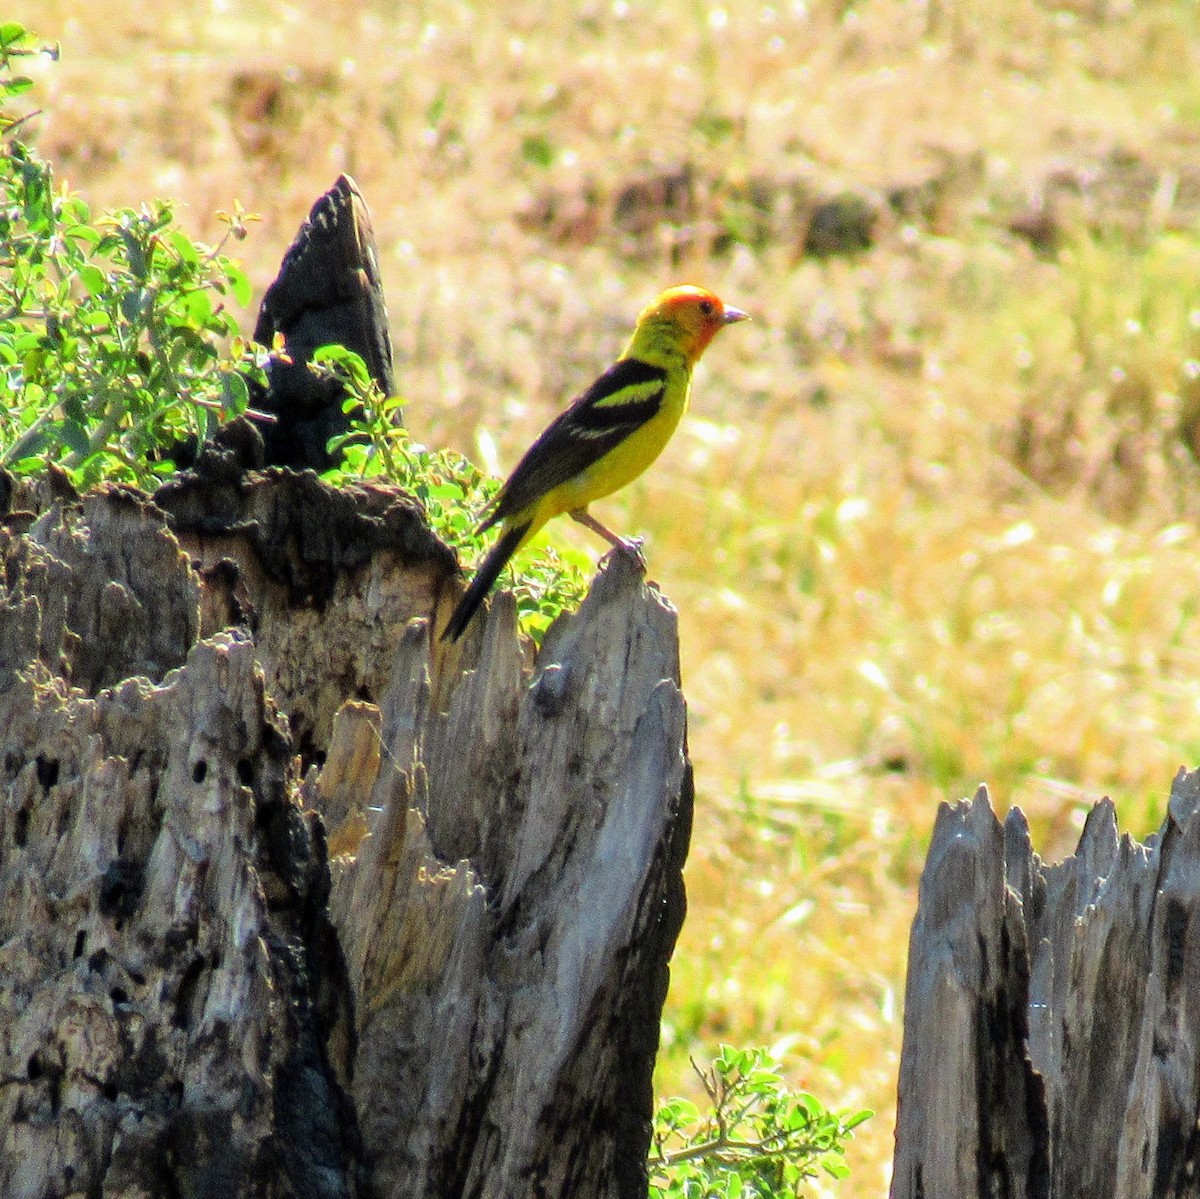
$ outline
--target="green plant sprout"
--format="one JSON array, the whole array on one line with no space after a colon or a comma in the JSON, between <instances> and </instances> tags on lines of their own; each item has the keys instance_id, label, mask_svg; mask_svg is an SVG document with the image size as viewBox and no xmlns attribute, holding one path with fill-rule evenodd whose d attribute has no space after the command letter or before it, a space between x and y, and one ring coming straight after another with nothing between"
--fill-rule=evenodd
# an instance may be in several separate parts
<instances>
[{"instance_id":1,"label":"green plant sprout","mask_svg":"<svg viewBox=\"0 0 1200 1199\"><path fill-rule=\"evenodd\" d=\"M649 1161L652 1199L773 1199L801 1195L804 1184L822 1173L839 1181L850 1174L843 1151L855 1128L870 1117L871 1111L835 1114L808 1092L789 1090L769 1053L762 1048L738 1049L723 1045L708 1070L694 1066L712 1106L706 1113L686 1098L664 1100L656 1113L653 1145Z\"/></svg>"}]
</instances>

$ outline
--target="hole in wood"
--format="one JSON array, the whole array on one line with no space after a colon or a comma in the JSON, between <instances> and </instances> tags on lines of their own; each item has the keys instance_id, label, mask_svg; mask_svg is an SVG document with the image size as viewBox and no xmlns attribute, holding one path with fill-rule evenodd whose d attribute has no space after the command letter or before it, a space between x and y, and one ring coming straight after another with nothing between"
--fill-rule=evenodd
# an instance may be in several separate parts
<instances>
[{"instance_id":1,"label":"hole in wood","mask_svg":"<svg viewBox=\"0 0 1200 1199\"><path fill-rule=\"evenodd\" d=\"M16 812L14 820L14 840L17 847L22 848L26 845L27 839L30 814L28 807L22 807Z\"/></svg>"},{"instance_id":2,"label":"hole in wood","mask_svg":"<svg viewBox=\"0 0 1200 1199\"><path fill-rule=\"evenodd\" d=\"M102 914L115 920L119 929L121 922L136 911L144 886L144 880L140 864L117 858L109 866L100 880L99 910Z\"/></svg>"},{"instance_id":3,"label":"hole in wood","mask_svg":"<svg viewBox=\"0 0 1200 1199\"><path fill-rule=\"evenodd\" d=\"M195 1001L200 980L205 968L205 961L203 957L197 957L189 964L180 981L175 1001L172 1021L175 1027L185 1029L190 1026L193 1016L192 1008Z\"/></svg>"},{"instance_id":4,"label":"hole in wood","mask_svg":"<svg viewBox=\"0 0 1200 1199\"><path fill-rule=\"evenodd\" d=\"M59 761L55 759L49 759L40 754L36 759L36 772L39 783L46 792L58 782L60 769Z\"/></svg>"}]
</instances>

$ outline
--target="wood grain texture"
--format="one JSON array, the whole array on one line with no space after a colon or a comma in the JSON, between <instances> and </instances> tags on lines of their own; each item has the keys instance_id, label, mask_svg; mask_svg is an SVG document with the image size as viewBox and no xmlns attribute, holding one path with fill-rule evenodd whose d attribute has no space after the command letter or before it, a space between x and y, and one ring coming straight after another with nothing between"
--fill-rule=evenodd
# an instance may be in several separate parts
<instances>
[{"instance_id":1,"label":"wood grain texture","mask_svg":"<svg viewBox=\"0 0 1200 1199\"><path fill-rule=\"evenodd\" d=\"M441 711L432 706L433 688L423 676L427 641L417 628L400 645L385 708L387 789L374 788L383 806L357 856L335 867L334 916L345 946L361 1029L353 1090L362 1119L363 1144L387 1196L645 1195L651 1112L651 1076L670 953L684 913L681 869L689 835L691 795L673 613L647 589L625 555L613 555L578 614L553 626L526 686L511 636L511 609L495 604L480 636L465 642L480 655Z\"/></svg>"},{"instance_id":2,"label":"wood grain texture","mask_svg":"<svg viewBox=\"0 0 1200 1199\"><path fill-rule=\"evenodd\" d=\"M1163 826L1142 845L1118 833L1113 806L1105 799L1090 812L1074 856L1049 867L1032 851L1027 824L1017 809L1000 825L984 789L971 801L939 809L911 938L892 1195L899 1198L982 1195L1163 1199L1200 1193L1196 1114L1200 1109L1200 773L1179 772Z\"/></svg>"},{"instance_id":3,"label":"wood grain texture","mask_svg":"<svg viewBox=\"0 0 1200 1199\"><path fill-rule=\"evenodd\" d=\"M207 631L230 619L252 630L269 690L288 715L294 742L308 767L329 744L334 715L348 697L377 703L387 687L393 648L410 618L431 612L455 571L454 555L430 533L418 504L396 489L374 485L333 489L309 473L275 469L246 474L216 459L202 460L197 469L177 477L157 490L154 502L167 513L170 528L203 577Z\"/></svg>"},{"instance_id":4,"label":"wood grain texture","mask_svg":"<svg viewBox=\"0 0 1200 1199\"><path fill-rule=\"evenodd\" d=\"M267 697L250 637L236 630L196 643L198 581L158 511L126 494L112 492L46 510L25 537L4 539L7 581L0 612L6 681L0 695L4 791L0 819L0 1122L0 1193L11 1199L74 1195L347 1195L354 1155L326 1059L329 1019L337 1017L339 981L313 986L310 971L331 935L323 901L329 887L318 833L286 791L291 756L285 723ZM104 636L103 612L121 611L130 628ZM97 684L152 664L158 679L135 673L111 687ZM174 616L149 633L157 610Z\"/></svg>"},{"instance_id":5,"label":"wood grain texture","mask_svg":"<svg viewBox=\"0 0 1200 1199\"><path fill-rule=\"evenodd\" d=\"M80 497L60 485L7 486L0 545L0 1079L0 1194L6 1199L251 1197L644 1196L653 1064L669 959L684 913L682 875L692 804L674 613L625 556L612 557L579 612L553 626L537 659L517 642L512 597L500 595L459 646L430 648L429 623L453 602L452 559L424 530L418 509L387 488L341 493L289 472L226 473L216 457L154 498L116 487Z\"/></svg>"}]
</instances>

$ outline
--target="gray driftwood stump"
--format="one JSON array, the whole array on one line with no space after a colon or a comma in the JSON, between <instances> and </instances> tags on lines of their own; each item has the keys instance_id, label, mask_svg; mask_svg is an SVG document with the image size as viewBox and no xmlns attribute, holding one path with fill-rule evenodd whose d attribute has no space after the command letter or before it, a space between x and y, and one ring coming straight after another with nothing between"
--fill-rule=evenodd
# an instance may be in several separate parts
<instances>
[{"instance_id":1,"label":"gray driftwood stump","mask_svg":"<svg viewBox=\"0 0 1200 1199\"><path fill-rule=\"evenodd\" d=\"M1200 1192L1200 775L1179 772L1162 828L1143 845L1118 834L1113 807L1106 799L1091 810L1074 857L1049 867L1032 852L1026 819L1015 809L1001 826L983 788L973 800L940 809L921 885L919 907L911 935L892 1195L897 1199L964 1199L968 1196L1003 1196L1007 1199L1180 1199Z\"/></svg>"},{"instance_id":2,"label":"gray driftwood stump","mask_svg":"<svg viewBox=\"0 0 1200 1199\"><path fill-rule=\"evenodd\" d=\"M612 557L579 613L554 625L534 663L522 658L506 598L453 650L431 643L427 624L453 602L454 562L404 496L380 488L334 493L309 476L276 471L250 476L212 462L154 497L114 488L80 498L49 482L11 495L0 538L5 573L0 580L0 1195L7 1199L306 1196L518 1196L629 1197L645 1195L653 1065L669 957L684 914L681 869L690 831L691 797L674 615L625 557Z\"/></svg>"}]
</instances>

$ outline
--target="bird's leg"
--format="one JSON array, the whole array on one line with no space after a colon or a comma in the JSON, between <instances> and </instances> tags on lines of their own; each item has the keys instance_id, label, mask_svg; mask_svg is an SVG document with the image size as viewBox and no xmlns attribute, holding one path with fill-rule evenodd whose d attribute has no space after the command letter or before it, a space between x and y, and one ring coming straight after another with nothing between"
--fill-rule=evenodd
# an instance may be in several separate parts
<instances>
[{"instance_id":1,"label":"bird's leg","mask_svg":"<svg viewBox=\"0 0 1200 1199\"><path fill-rule=\"evenodd\" d=\"M575 520L599 535L615 548L629 548L626 540L615 534L590 514L585 506L570 511L569 515Z\"/></svg>"},{"instance_id":2,"label":"bird's leg","mask_svg":"<svg viewBox=\"0 0 1200 1199\"><path fill-rule=\"evenodd\" d=\"M633 556L644 569L646 565L642 550L643 538L626 539L615 534L590 514L586 508L578 508L568 513L572 518L600 536L615 548Z\"/></svg>"}]
</instances>

